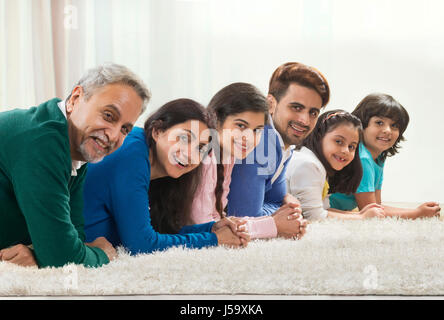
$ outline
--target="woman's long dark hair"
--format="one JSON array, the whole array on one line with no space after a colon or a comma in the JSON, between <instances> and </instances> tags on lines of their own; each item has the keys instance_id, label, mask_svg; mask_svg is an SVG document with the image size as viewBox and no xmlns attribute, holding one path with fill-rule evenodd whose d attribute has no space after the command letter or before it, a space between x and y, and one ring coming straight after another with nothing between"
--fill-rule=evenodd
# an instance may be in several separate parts
<instances>
[{"instance_id":1,"label":"woman's long dark hair","mask_svg":"<svg viewBox=\"0 0 444 320\"><path fill-rule=\"evenodd\" d=\"M207 108L216 119L218 126L222 126L228 116L250 111L251 112L259 112L264 114L264 123L268 123L268 107L266 97L254 86L248 83L236 82L238 83L233 83L223 88L214 95ZM217 181L215 189L216 201L216 209L220 215L223 219L223 209L222 199L224 176L224 167L220 158L217 162ZM219 154L223 154L221 151Z\"/></svg>"},{"instance_id":2,"label":"woman's long dark hair","mask_svg":"<svg viewBox=\"0 0 444 320\"><path fill-rule=\"evenodd\" d=\"M343 124L350 124L359 130L359 136L361 136L362 128L361 121L355 116L341 109L337 109L335 110L327 111L320 115L314 129L304 141L302 145L308 148L313 152L323 165L327 172L329 187L330 185L329 193L339 192L348 194L355 193L361 181L363 172L359 154L359 148L356 149L354 159L345 167L339 171L334 170L325 158L322 148L322 141L326 134Z\"/></svg>"},{"instance_id":3,"label":"woman's long dark hair","mask_svg":"<svg viewBox=\"0 0 444 320\"><path fill-rule=\"evenodd\" d=\"M391 95L380 93L373 93L366 96L356 107L352 114L358 117L362 123L363 129L367 128L369 121L373 116L390 118L394 123L398 125L399 131L399 136L398 138L392 147L382 152L379 158L382 162L388 157L392 156L399 152L400 142L405 140L403 134L407 128L409 121L409 115L405 108L396 100Z\"/></svg>"},{"instance_id":4,"label":"woman's long dark hair","mask_svg":"<svg viewBox=\"0 0 444 320\"><path fill-rule=\"evenodd\" d=\"M149 191L149 201L152 225L155 230L161 233L177 233L186 223L190 217L192 201L200 179L200 165L197 168L177 178L165 177L151 180ZM153 161L157 161L156 147L156 143L152 135L154 129L162 131L167 130L173 126L191 120L197 120L203 122L210 128L214 128L214 123L205 108L197 102L190 99L177 99L167 103L154 112L145 122L144 127L147 143L153 156Z\"/></svg>"}]
</instances>

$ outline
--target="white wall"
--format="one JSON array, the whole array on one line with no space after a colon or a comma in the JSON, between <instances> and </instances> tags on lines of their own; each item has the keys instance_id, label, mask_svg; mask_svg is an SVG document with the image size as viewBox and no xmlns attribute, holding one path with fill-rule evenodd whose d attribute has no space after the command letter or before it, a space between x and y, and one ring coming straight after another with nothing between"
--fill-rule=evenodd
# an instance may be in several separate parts
<instances>
[{"instance_id":1,"label":"white wall","mask_svg":"<svg viewBox=\"0 0 444 320\"><path fill-rule=\"evenodd\" d=\"M253 83L266 93L269 78L276 67L287 61L299 61L316 67L325 74L330 83L332 91L331 102L326 109L341 108L351 111L364 96L375 91L392 94L408 111L411 119L401 153L387 160L383 196L384 201L423 201L432 200L444 202L442 161L444 150L442 142L441 124L444 120L442 97L444 89L444 1L438 0L175 0L96 0L90 3L83 0L65 1L88 11L81 15L79 28L71 31L72 50L83 50L83 59L72 60L78 64L69 66L71 79L78 78L85 68L110 60L127 65L142 76L153 93L150 111L171 99L188 96L206 104L215 92L230 82L241 81ZM82 31L87 36L78 37Z\"/></svg>"},{"instance_id":2,"label":"white wall","mask_svg":"<svg viewBox=\"0 0 444 320\"><path fill-rule=\"evenodd\" d=\"M351 111L364 96L372 92L382 92L391 94L407 109L411 117L411 122L405 134L407 141L403 143L401 153L387 160L382 200L389 201L412 202L433 200L444 202L444 173L441 167L444 151L441 128L444 117L444 106L442 100L444 89L444 1L363 0L267 1L263 0L215 1L178 1L153 7L151 29L152 34L150 85L153 91L153 101L152 106L156 107L168 99L183 96L192 97L206 104L213 94L223 86L234 81L251 82L266 92L269 78L273 70L280 64L287 61L300 61L316 67L325 74L331 85L332 97L327 109L342 108Z\"/></svg>"}]
</instances>

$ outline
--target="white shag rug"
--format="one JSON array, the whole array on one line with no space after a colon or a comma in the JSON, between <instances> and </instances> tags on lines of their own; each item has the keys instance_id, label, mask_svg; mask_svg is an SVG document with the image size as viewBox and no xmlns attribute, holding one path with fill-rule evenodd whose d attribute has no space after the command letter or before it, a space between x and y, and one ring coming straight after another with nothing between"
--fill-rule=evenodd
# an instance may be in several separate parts
<instances>
[{"instance_id":1,"label":"white shag rug","mask_svg":"<svg viewBox=\"0 0 444 320\"><path fill-rule=\"evenodd\" d=\"M120 249L118 258L109 264L95 269L71 264L62 268L49 268L43 269L19 267L5 262L0 262L0 296L122 295L207 294L313 295L444 295L444 221L437 218L412 221L388 218L362 221L351 221L327 220L311 224L303 240L274 239L253 241L245 249L231 249L218 247L196 250L173 248L166 251L136 256L130 256Z\"/></svg>"}]
</instances>

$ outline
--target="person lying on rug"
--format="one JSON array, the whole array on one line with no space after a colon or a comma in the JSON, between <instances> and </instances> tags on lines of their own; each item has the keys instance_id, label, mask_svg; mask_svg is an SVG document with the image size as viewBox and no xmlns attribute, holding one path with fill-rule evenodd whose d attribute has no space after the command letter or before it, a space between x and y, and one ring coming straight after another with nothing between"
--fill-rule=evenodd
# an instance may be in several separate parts
<instances>
[{"instance_id":1,"label":"person lying on rug","mask_svg":"<svg viewBox=\"0 0 444 320\"><path fill-rule=\"evenodd\" d=\"M380 205L373 203L365 207L359 212L348 212L330 208L327 195L330 191L335 192L354 193L358 187L362 176L362 168L360 160L358 147L362 128L360 120L356 117L345 111L337 109L323 113L319 118L315 127L309 136L305 139L300 150L295 151L289 163L286 178L288 190L294 196L300 200L304 219L315 220L328 218L351 219L362 219L376 217L384 217L384 211Z\"/></svg>"},{"instance_id":2,"label":"person lying on rug","mask_svg":"<svg viewBox=\"0 0 444 320\"><path fill-rule=\"evenodd\" d=\"M75 86L66 100L53 99L28 109L17 109L0 113L0 260L28 266L36 264L40 267L58 267L69 263L82 264L89 267L96 267L107 263L116 256L116 251L105 238L90 239L91 243L85 244L85 234L83 228L83 203L82 188L86 171L85 162L96 162L117 149L138 118L150 98L150 93L141 80L123 65L107 64L88 71Z\"/></svg>"},{"instance_id":3,"label":"person lying on rug","mask_svg":"<svg viewBox=\"0 0 444 320\"><path fill-rule=\"evenodd\" d=\"M89 165L84 187L84 206L85 228L87 240L105 236L114 246L122 246L132 254L148 253L176 246L184 246L188 248L198 248L221 245L237 247L246 245L249 240L248 234L241 230L243 222L234 222L226 219L216 222L186 226L191 208L191 204L200 174L200 164L209 147L210 137L209 127L213 128L212 121L207 112L199 103L189 99L178 99L169 102L162 106L147 119L143 128L135 127L124 142L121 148L99 163Z\"/></svg>"},{"instance_id":4,"label":"person lying on rug","mask_svg":"<svg viewBox=\"0 0 444 320\"><path fill-rule=\"evenodd\" d=\"M386 94L375 93L367 96L361 101L352 113L361 120L363 127L363 139L359 145L359 153L363 169L363 177L357 190L351 194L335 193L331 195L329 200L331 207L343 210L351 210L357 207L361 209L371 203L376 203L381 204L381 194L383 178L383 172L386 158L394 155L399 152L400 142L404 140L404 134L409 122L409 115L403 106L391 96ZM409 218L413 219L421 217L431 217L440 215L440 208L438 203L434 202L426 202L413 209L401 208L397 208L384 205L384 211L386 216L397 216L403 218Z\"/></svg>"},{"instance_id":5,"label":"person lying on rug","mask_svg":"<svg viewBox=\"0 0 444 320\"><path fill-rule=\"evenodd\" d=\"M260 91L251 84L243 83L233 83L220 90L211 100L207 108L216 120L217 124L217 134L212 141L213 145L212 151L202 164L202 175L193 200L190 223L205 223L211 221L218 221L226 216L224 209L228 201L227 196L233 167L236 159L244 159L257 145L261 138L261 134L268 119L268 107L266 98ZM247 222L246 226L251 238L269 238L279 236L301 238L305 232L306 222L300 220L300 208L299 203L294 204L290 203L279 209L271 216L247 218L243 217ZM243 190L244 197L248 197L249 190Z\"/></svg>"},{"instance_id":6,"label":"person lying on rug","mask_svg":"<svg viewBox=\"0 0 444 320\"><path fill-rule=\"evenodd\" d=\"M241 161L237 161L232 170L230 188L228 196L227 215L240 217L247 216L251 217L268 216L274 213L283 205L290 203L298 203L297 199L287 193L285 178L286 167L291 156L293 146L301 143L314 127L320 111L329 101L330 90L327 81L323 75L316 69L297 62L288 62L278 67L273 73L270 80L267 101L269 109L269 123L265 125L261 139L254 151Z\"/></svg>"}]
</instances>

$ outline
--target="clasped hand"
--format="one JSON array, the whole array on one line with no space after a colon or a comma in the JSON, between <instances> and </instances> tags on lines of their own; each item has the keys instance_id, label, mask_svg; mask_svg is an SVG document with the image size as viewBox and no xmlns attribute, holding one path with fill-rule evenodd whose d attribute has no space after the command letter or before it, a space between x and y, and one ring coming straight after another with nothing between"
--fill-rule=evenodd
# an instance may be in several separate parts
<instances>
[{"instance_id":1,"label":"clasped hand","mask_svg":"<svg viewBox=\"0 0 444 320\"><path fill-rule=\"evenodd\" d=\"M216 234L218 240L218 244L234 248L242 247L246 247L251 238L249 234L246 229L246 220L238 218L230 217L231 218L224 217L224 218L214 223L212 227L212 232Z\"/></svg>"},{"instance_id":2,"label":"clasped hand","mask_svg":"<svg viewBox=\"0 0 444 320\"><path fill-rule=\"evenodd\" d=\"M303 219L302 212L299 201L293 200L292 202L288 202L282 206L275 212L271 215L274 219L277 229L278 236L285 238L301 239L306 233L307 221Z\"/></svg>"}]
</instances>

